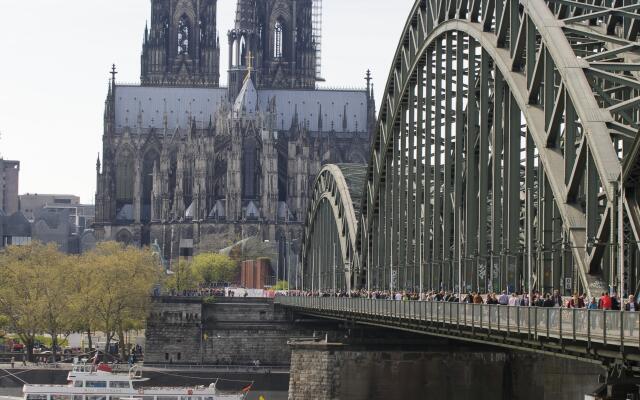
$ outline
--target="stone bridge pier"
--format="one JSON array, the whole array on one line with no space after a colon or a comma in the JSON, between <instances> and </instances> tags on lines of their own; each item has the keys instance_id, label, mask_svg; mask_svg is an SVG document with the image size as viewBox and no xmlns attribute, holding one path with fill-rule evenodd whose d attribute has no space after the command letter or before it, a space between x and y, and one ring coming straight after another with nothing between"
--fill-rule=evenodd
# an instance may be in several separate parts
<instances>
[{"instance_id":1,"label":"stone bridge pier","mask_svg":"<svg viewBox=\"0 0 640 400\"><path fill-rule=\"evenodd\" d=\"M335 400L410 399L539 400L543 399L564 400L588 399L587 395L592 393L600 387L599 377L607 371L600 365L587 362L538 354L461 344L456 342L436 341L423 345L391 345L334 343L323 341L289 342L292 349L289 400Z\"/></svg>"}]
</instances>

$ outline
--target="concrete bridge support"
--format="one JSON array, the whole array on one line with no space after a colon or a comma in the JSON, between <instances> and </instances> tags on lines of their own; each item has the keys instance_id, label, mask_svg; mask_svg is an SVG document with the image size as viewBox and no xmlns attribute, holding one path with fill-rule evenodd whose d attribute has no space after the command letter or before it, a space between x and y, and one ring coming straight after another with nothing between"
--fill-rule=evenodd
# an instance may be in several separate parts
<instances>
[{"instance_id":1,"label":"concrete bridge support","mask_svg":"<svg viewBox=\"0 0 640 400\"><path fill-rule=\"evenodd\" d=\"M291 343L292 350L289 400L305 400L310 399L325 400L413 399L536 400L544 399L565 400L584 399L586 394L593 393L600 385L597 379L606 372L600 365L580 361L498 349L483 349L452 343L424 350L404 350L397 348L349 345L338 343L314 342Z\"/></svg>"}]
</instances>

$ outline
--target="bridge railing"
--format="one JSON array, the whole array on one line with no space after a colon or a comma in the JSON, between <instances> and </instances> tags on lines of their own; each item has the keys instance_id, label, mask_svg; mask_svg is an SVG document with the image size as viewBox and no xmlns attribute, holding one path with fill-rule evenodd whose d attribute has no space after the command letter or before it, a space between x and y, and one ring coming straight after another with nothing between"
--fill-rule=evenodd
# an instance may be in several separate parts
<instances>
[{"instance_id":1,"label":"bridge railing","mask_svg":"<svg viewBox=\"0 0 640 400\"><path fill-rule=\"evenodd\" d=\"M543 338L601 343L606 345L640 347L640 312L633 312L567 308L550 308L423 301L403 301L357 298L321 297L277 297L275 302L287 306L337 316L350 316L360 320L380 323L391 326L405 326L436 325L486 331L489 335L493 332L504 332L515 335L522 334L538 339Z\"/></svg>"}]
</instances>

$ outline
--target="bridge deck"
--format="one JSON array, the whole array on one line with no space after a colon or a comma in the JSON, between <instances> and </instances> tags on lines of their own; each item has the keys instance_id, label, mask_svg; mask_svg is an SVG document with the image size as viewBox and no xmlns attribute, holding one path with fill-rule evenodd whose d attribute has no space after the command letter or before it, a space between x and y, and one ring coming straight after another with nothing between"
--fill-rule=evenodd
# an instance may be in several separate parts
<instances>
[{"instance_id":1,"label":"bridge deck","mask_svg":"<svg viewBox=\"0 0 640 400\"><path fill-rule=\"evenodd\" d=\"M439 302L381 300L356 298L278 297L275 302L300 312L331 318L349 320L354 322L420 332L453 338L484 342L489 344L555 353L592 359L622 359L640 364L639 349L640 345L639 312L628 312L580 309L527 307Z\"/></svg>"}]
</instances>

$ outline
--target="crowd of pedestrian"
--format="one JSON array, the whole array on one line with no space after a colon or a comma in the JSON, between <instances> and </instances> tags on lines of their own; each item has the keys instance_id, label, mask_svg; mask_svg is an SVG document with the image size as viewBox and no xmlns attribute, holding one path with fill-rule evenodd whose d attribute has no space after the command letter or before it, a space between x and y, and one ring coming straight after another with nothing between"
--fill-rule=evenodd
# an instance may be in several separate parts
<instances>
[{"instance_id":1,"label":"crowd of pedestrian","mask_svg":"<svg viewBox=\"0 0 640 400\"><path fill-rule=\"evenodd\" d=\"M533 291L530 296L527 292L520 293L503 291L499 293L493 292L482 294L478 292L463 294L461 300L456 293L449 291L430 291L421 293L413 291L399 291L377 290L368 291L363 289L349 292L343 291L294 291L279 293L277 295L290 296L321 297L343 297L360 298L381 299L403 301L414 301L459 302L471 304L481 304L513 306L524 306L596 309L605 310L613 310L640 311L640 305L634 295L629 295L625 301L621 301L615 292L611 294L604 292L598 297L589 297L584 293L575 293L569 297L564 297L555 289L552 294Z\"/></svg>"},{"instance_id":2,"label":"crowd of pedestrian","mask_svg":"<svg viewBox=\"0 0 640 400\"><path fill-rule=\"evenodd\" d=\"M175 297L221 297L232 296L231 291L224 288L201 287L196 289L181 290L171 289L168 294Z\"/></svg>"}]
</instances>

